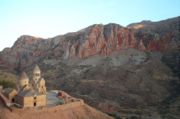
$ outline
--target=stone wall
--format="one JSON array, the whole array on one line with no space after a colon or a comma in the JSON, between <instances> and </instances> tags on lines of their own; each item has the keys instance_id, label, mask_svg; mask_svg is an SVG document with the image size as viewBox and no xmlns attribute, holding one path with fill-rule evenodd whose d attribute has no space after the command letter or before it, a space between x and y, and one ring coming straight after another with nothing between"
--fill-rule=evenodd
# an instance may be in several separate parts
<instances>
[{"instance_id":1,"label":"stone wall","mask_svg":"<svg viewBox=\"0 0 180 119\"><path fill-rule=\"evenodd\" d=\"M35 98L37 99L34 99L34 103L36 103L36 106L45 106L46 104L46 95L39 95Z\"/></svg>"},{"instance_id":2,"label":"stone wall","mask_svg":"<svg viewBox=\"0 0 180 119\"><path fill-rule=\"evenodd\" d=\"M34 112L41 113L48 113L60 111L63 111L74 108L78 108L80 106L84 105L84 101L82 100L78 100L80 101L72 102L67 104L59 105L52 107L48 107L34 108L23 108L19 109L17 108L13 108L12 111L16 113L22 113L27 111L31 113L31 112L34 113Z\"/></svg>"},{"instance_id":3,"label":"stone wall","mask_svg":"<svg viewBox=\"0 0 180 119\"><path fill-rule=\"evenodd\" d=\"M23 107L34 107L34 97L20 97L23 98L24 103L23 101Z\"/></svg>"},{"instance_id":4,"label":"stone wall","mask_svg":"<svg viewBox=\"0 0 180 119\"><path fill-rule=\"evenodd\" d=\"M23 98L21 96L17 95L15 98L15 102L21 105L23 105Z\"/></svg>"}]
</instances>

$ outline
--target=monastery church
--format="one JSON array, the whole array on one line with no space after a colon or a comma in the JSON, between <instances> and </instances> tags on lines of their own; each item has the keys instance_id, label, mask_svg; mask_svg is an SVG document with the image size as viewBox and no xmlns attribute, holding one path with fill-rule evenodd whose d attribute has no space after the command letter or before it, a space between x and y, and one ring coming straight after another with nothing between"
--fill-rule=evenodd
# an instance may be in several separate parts
<instances>
[{"instance_id":1,"label":"monastery church","mask_svg":"<svg viewBox=\"0 0 180 119\"><path fill-rule=\"evenodd\" d=\"M46 90L45 81L41 76L41 71L38 65L36 65L33 71L32 77L31 81L25 72L22 73L19 80L18 81L17 86L17 90L15 89L7 89L5 92L5 94L8 98L12 102L24 108L25 107L35 107L46 106Z\"/></svg>"}]
</instances>

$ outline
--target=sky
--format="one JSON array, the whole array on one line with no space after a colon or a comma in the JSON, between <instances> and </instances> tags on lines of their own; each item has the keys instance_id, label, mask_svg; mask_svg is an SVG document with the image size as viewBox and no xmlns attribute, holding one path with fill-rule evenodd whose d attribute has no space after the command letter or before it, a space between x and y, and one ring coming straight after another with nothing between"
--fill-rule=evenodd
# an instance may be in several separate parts
<instances>
[{"instance_id":1,"label":"sky","mask_svg":"<svg viewBox=\"0 0 180 119\"><path fill-rule=\"evenodd\" d=\"M22 35L30 35L38 37L47 38L53 37L57 35L64 34L70 32L74 32L89 26L93 24L101 24L116 23L125 26L131 23L138 22L145 20L158 21L163 20L169 18L180 16L180 0L0 0L0 51L6 47L11 47L18 37Z\"/></svg>"}]
</instances>

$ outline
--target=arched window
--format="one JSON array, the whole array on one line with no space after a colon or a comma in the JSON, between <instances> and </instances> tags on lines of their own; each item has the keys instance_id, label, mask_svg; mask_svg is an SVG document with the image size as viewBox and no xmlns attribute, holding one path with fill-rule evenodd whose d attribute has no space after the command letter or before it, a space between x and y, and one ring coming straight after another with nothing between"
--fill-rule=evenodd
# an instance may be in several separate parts
<instances>
[{"instance_id":1,"label":"arched window","mask_svg":"<svg viewBox=\"0 0 180 119\"><path fill-rule=\"evenodd\" d=\"M40 76L40 74L38 73L36 73L35 76Z\"/></svg>"},{"instance_id":2,"label":"arched window","mask_svg":"<svg viewBox=\"0 0 180 119\"><path fill-rule=\"evenodd\" d=\"M35 96L34 99L35 100L38 98Z\"/></svg>"},{"instance_id":3,"label":"arched window","mask_svg":"<svg viewBox=\"0 0 180 119\"><path fill-rule=\"evenodd\" d=\"M34 107L36 107L36 102L34 102Z\"/></svg>"}]
</instances>

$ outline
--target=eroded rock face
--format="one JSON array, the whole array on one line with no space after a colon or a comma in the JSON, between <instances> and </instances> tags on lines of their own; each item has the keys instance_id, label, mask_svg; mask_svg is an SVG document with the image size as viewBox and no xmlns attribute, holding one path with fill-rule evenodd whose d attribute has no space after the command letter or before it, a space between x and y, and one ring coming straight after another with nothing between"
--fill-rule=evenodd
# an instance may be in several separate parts
<instances>
[{"instance_id":1,"label":"eroded rock face","mask_svg":"<svg viewBox=\"0 0 180 119\"><path fill-rule=\"evenodd\" d=\"M7 48L2 51L0 55L1 59L1 62L6 62L9 66L14 68L16 66L20 63L24 68L32 64L32 63L41 61L44 58L63 59L82 58L86 58L93 55L101 55L106 56L110 54L115 51L118 51L123 49L134 48L143 51L154 51L165 52L170 49L178 47L177 43L179 43L179 31L178 22L180 21L180 17L175 18L159 22L143 22L135 24L132 24L127 27L123 27L117 24L113 24L101 25L102 24L93 25L80 31L59 36L53 38L47 39L38 38L26 35L22 36L17 40L12 48ZM142 27L137 27L140 25Z\"/></svg>"}]
</instances>

